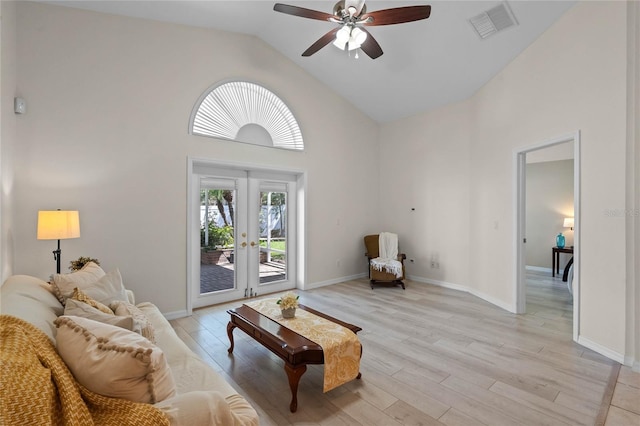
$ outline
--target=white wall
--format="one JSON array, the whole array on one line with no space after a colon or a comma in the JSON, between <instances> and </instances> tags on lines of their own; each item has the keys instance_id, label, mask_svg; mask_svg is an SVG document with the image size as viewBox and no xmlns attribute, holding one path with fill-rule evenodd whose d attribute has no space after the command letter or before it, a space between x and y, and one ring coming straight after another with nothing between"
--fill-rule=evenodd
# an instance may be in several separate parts
<instances>
[{"instance_id":1,"label":"white wall","mask_svg":"<svg viewBox=\"0 0 640 426\"><path fill-rule=\"evenodd\" d=\"M627 58L627 4L623 2L579 2L526 50L468 101L425 113L404 121L382 126L381 152L388 166L381 169L381 186L401 176L411 180L410 199L415 202L429 202L431 209L428 213L420 212L413 224L438 219L425 228L399 222L397 228L424 257L436 250L446 260L447 274L440 278L424 265L417 266L411 272L428 280L437 279L462 286L502 306L515 310L514 253L514 150L529 147L569 132L580 130L582 139L582 194L580 335L583 341L619 358L625 353L625 289L625 245L604 244L613 237L625 235L625 218L605 215L605 211L625 207L626 86ZM442 154L465 144L469 150L455 157ZM411 178L405 170L418 170L434 179ZM468 241L469 251L465 254L463 245L449 245L451 240ZM460 196L444 189L457 182ZM392 215L385 215L383 225L390 228ZM466 234L456 239L458 228ZM389 156L391 152L404 154ZM404 211L404 202L398 210Z\"/></svg>"},{"instance_id":2,"label":"white wall","mask_svg":"<svg viewBox=\"0 0 640 426\"><path fill-rule=\"evenodd\" d=\"M438 109L432 112L381 126L380 142L381 170L380 185L382 230L398 233L400 249L410 258L416 261L406 263L408 276L415 280L425 280L442 282L451 285L468 285L470 277L469 262L469 165L472 160L469 153L470 127L469 101ZM430 267L432 259L439 265L438 269Z\"/></svg>"},{"instance_id":3,"label":"white wall","mask_svg":"<svg viewBox=\"0 0 640 426\"><path fill-rule=\"evenodd\" d=\"M378 199L376 183L378 174L377 125L332 91L255 37L24 2L17 5L17 84L30 109L17 126L15 194L15 257L14 272L46 277L55 270L51 253L56 242L35 240L36 214L39 209L79 209L82 238L62 241L63 268L80 255L97 257L107 271L119 266L126 284L136 292L139 300L151 300L167 313L186 309L186 246L187 156L303 170L308 172L307 191L307 284L335 280L364 272L362 236L373 227ZM219 80L244 78L264 85L286 101L298 121L305 140L305 152L294 152L188 135L188 119L195 102L205 90Z\"/></svg>"},{"instance_id":4,"label":"white wall","mask_svg":"<svg viewBox=\"0 0 640 426\"><path fill-rule=\"evenodd\" d=\"M567 142L528 152L526 155L526 164L541 162L566 160L569 159L573 160L574 154L574 146L573 142Z\"/></svg>"},{"instance_id":5,"label":"white wall","mask_svg":"<svg viewBox=\"0 0 640 426\"><path fill-rule=\"evenodd\" d=\"M551 248L556 246L556 235L561 232L565 237L566 248L574 245L574 231L563 227L564 217L574 217L574 168L573 160L562 160L554 161L527 163L526 168L526 265L529 266L551 270L552 265ZM561 271L572 255L560 253L560 265Z\"/></svg>"}]
</instances>

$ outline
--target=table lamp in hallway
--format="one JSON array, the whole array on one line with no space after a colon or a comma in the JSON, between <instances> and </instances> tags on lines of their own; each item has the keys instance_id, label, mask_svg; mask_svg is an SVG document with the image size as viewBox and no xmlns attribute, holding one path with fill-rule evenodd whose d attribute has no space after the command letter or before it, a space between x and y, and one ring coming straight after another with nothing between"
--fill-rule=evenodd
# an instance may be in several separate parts
<instances>
[{"instance_id":1,"label":"table lamp in hallway","mask_svg":"<svg viewBox=\"0 0 640 426\"><path fill-rule=\"evenodd\" d=\"M56 273L60 274L61 268L61 258L60 239L80 238L79 211L67 211L55 210L53 211L38 211L37 240L57 240L57 249L53 251L54 257L56 261Z\"/></svg>"}]
</instances>

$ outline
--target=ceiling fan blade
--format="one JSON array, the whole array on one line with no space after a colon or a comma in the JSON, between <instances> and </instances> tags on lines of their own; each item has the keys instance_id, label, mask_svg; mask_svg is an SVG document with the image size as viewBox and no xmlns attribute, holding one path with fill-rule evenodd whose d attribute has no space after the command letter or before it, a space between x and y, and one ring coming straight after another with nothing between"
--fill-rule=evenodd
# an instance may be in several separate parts
<instances>
[{"instance_id":1,"label":"ceiling fan blade","mask_svg":"<svg viewBox=\"0 0 640 426\"><path fill-rule=\"evenodd\" d=\"M368 55L371 59L375 59L382 55L383 52L380 46L373 36L364 28L360 28L367 33L367 37L360 47L361 50Z\"/></svg>"},{"instance_id":2,"label":"ceiling fan blade","mask_svg":"<svg viewBox=\"0 0 640 426\"><path fill-rule=\"evenodd\" d=\"M428 18L430 15L431 9L431 5L423 5L421 6L411 6L387 9L375 11L370 13L366 13L358 18L359 22L363 25L371 26L380 25L387 25L411 22ZM373 18L372 22L369 18Z\"/></svg>"},{"instance_id":3,"label":"ceiling fan blade","mask_svg":"<svg viewBox=\"0 0 640 426\"><path fill-rule=\"evenodd\" d=\"M342 27L337 27L330 31L324 35L309 47L306 51L302 53L302 57L303 56L307 57L312 55L331 42L335 39L337 33Z\"/></svg>"},{"instance_id":4,"label":"ceiling fan blade","mask_svg":"<svg viewBox=\"0 0 640 426\"><path fill-rule=\"evenodd\" d=\"M295 6L276 3L274 6L274 11L301 17L325 21L329 21L332 19L339 19L339 18L331 14Z\"/></svg>"}]
</instances>

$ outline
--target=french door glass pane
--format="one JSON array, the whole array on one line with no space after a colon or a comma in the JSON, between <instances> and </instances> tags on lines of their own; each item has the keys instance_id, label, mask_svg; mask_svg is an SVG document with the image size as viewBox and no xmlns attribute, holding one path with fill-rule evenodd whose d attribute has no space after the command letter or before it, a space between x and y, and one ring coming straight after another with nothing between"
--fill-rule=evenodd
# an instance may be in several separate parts
<instances>
[{"instance_id":1,"label":"french door glass pane","mask_svg":"<svg viewBox=\"0 0 640 426\"><path fill-rule=\"evenodd\" d=\"M287 204L286 192L260 191L260 198L259 226L260 236L259 279L260 284L272 283L278 281L282 281L287 279Z\"/></svg>"},{"instance_id":2,"label":"french door glass pane","mask_svg":"<svg viewBox=\"0 0 640 426\"><path fill-rule=\"evenodd\" d=\"M200 294L204 294L221 291L235 289L234 236L235 191L227 189L214 189L209 188L200 190L200 241L201 251L200 274Z\"/></svg>"}]
</instances>

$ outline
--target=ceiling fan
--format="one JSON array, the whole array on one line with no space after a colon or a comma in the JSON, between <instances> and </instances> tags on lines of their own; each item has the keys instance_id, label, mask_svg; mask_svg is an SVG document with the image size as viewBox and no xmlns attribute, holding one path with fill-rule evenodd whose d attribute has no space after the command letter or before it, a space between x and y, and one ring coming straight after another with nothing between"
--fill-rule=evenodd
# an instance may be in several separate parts
<instances>
[{"instance_id":1,"label":"ceiling fan","mask_svg":"<svg viewBox=\"0 0 640 426\"><path fill-rule=\"evenodd\" d=\"M430 16L431 6L427 5L400 7L375 11L367 13L365 0L340 0L335 5L332 14L290 5L278 3L274 5L274 11L301 17L332 22L340 25L324 35L303 52L301 56L311 56L332 41L335 46L341 49L350 51L360 48L374 60L383 54L381 47L371 34L363 26L387 25L411 22L428 18Z\"/></svg>"}]
</instances>

